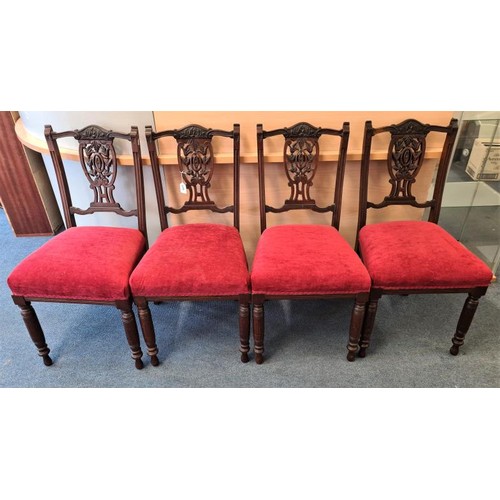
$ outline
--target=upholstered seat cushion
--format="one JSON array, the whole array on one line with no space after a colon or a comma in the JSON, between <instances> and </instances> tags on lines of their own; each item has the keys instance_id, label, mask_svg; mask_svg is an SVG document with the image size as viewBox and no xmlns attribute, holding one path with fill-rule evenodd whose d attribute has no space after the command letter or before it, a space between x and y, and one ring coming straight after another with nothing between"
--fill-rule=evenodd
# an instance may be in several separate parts
<instances>
[{"instance_id":1,"label":"upholstered seat cushion","mask_svg":"<svg viewBox=\"0 0 500 500\"><path fill-rule=\"evenodd\" d=\"M132 274L130 280L132 295L152 298L185 297L235 296L249 293L249 276L245 254L240 235L234 227L219 224L195 223L176 226L164 230L148 251Z\"/></svg>"},{"instance_id":2,"label":"upholstered seat cushion","mask_svg":"<svg viewBox=\"0 0 500 500\"><path fill-rule=\"evenodd\" d=\"M146 245L145 237L136 229L109 227L87 227L70 228L55 236L23 260L12 272L7 280L13 295L35 298L46 298L67 300L110 301L127 299L130 295L129 278L134 267L144 252Z\"/></svg>"},{"instance_id":3,"label":"upholstered seat cushion","mask_svg":"<svg viewBox=\"0 0 500 500\"><path fill-rule=\"evenodd\" d=\"M351 247L334 227L323 225L280 225L266 229L262 234L258 243L251 273L252 292L256 294L277 295L329 295L354 294L369 291L371 282L368 274L360 259Z\"/></svg>"},{"instance_id":4,"label":"upholstered seat cushion","mask_svg":"<svg viewBox=\"0 0 500 500\"><path fill-rule=\"evenodd\" d=\"M492 273L489 267L442 228L436 224L424 221L397 221L367 225L362 228L359 235L359 242L362 258L372 278L373 286L388 289L415 289L464 288L488 286L492 278Z\"/></svg>"}]
</instances>

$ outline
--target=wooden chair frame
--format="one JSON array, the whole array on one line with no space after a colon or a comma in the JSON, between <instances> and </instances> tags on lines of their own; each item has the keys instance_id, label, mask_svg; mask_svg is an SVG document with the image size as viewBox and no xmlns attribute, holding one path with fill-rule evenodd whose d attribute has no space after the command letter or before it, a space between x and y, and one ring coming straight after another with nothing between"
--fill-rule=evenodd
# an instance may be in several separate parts
<instances>
[{"instance_id":1,"label":"wooden chair frame","mask_svg":"<svg viewBox=\"0 0 500 500\"><path fill-rule=\"evenodd\" d=\"M359 215L356 242L356 247L362 258L359 248L359 232L366 224L367 212L368 208L379 209L393 205L406 205L418 208L429 208L428 221L437 224L440 213L447 172L449 166L458 127L456 119L451 119L449 126L443 126L424 124L411 118L395 125L374 128L371 121L366 121L365 126L361 166L361 172L359 206ZM486 293L488 287L431 289L387 289L379 287L372 287L364 321L360 344L359 356L364 357L369 346L379 300L382 295L391 294L401 295L439 293L468 293L467 297L458 322L457 328L452 340L451 355L457 355L474 316L480 297ZM384 133L391 133L391 141L388 152L388 167L392 189L390 194L380 203L375 203L368 201L368 186L371 144L373 136ZM424 202L417 201L411 192L411 187L414 183L424 157L425 149L425 138L430 131L445 134L445 140L439 161L432 199ZM408 172L397 175L397 171L391 164L391 154L396 141L402 138L414 138L418 147L422 148L420 163L414 165Z\"/></svg>"},{"instance_id":2,"label":"wooden chair frame","mask_svg":"<svg viewBox=\"0 0 500 500\"><path fill-rule=\"evenodd\" d=\"M292 210L308 209L319 213L332 212L332 220L331 225L338 230L340 223L343 184L349 137L349 123L344 121L342 129L318 128L304 122L300 122L291 127L265 131L262 124L257 124L257 142L259 189L260 221L261 234L266 229L267 223L266 216L269 212L280 213ZM266 204L265 197L265 172L264 139L278 135L282 135L286 141L300 139L311 141L312 146L317 148L319 138L324 135L340 136L340 144L333 204L326 207L319 207L309 195L309 189L313 184L313 178L319 162L319 151L317 150L313 161L315 165L311 176L306 179L301 179L296 182L291 178L287 169L286 148L285 144L284 164L291 189L290 198L280 207L273 207ZM296 299L300 300L348 298L355 297L355 302L352 313L349 334L348 351L347 360L354 361L362 327L366 303L368 299L368 293L359 293L354 295L284 295L252 294L254 351L256 363L260 365L263 361L264 343L264 302L271 300L285 300ZM303 195L297 196L298 192Z\"/></svg>"},{"instance_id":3,"label":"wooden chair frame","mask_svg":"<svg viewBox=\"0 0 500 500\"><path fill-rule=\"evenodd\" d=\"M240 212L240 124L234 124L232 131L206 128L195 124L191 124L180 129L166 130L155 133L150 125L146 127L146 137L153 175L161 228L162 232L168 228L168 222L167 215L184 213L190 210L208 210L215 213L233 213L233 225L239 232ZM155 331L148 302L158 303L168 301L236 300L239 304L239 325L241 361L248 362L250 327L249 305L251 301L249 293L233 296L134 296L134 301L137 306L143 335L153 367L159 365ZM214 170L213 158L211 142L213 137L219 136L233 139L233 204L225 207L218 207L209 197L210 180ZM179 167L190 198L179 208L167 206L165 201L156 141L164 137L172 137L177 141L178 147L177 151ZM195 151L198 146L198 141L203 141L204 147L209 143L210 159L207 163L209 170L208 177L204 176L194 179L185 172L183 164L183 151L185 146L190 147Z\"/></svg>"},{"instance_id":4,"label":"wooden chair frame","mask_svg":"<svg viewBox=\"0 0 500 500\"><path fill-rule=\"evenodd\" d=\"M138 219L138 228L147 240L143 173L138 128L133 126L129 134L120 133L104 129L96 125L91 125L81 129L56 133L50 125L46 125L44 132L55 171L60 192L66 228L76 227L75 215L85 215L100 212L112 212L125 217L136 216ZM73 206L64 165L56 140L70 136L79 142L81 151L83 145L91 143L108 146L114 173L105 187L100 187L97 179L93 178L86 165L81 152L80 157L81 166L94 192L94 200L86 210ZM121 316L127 339L137 370L143 367L141 346L135 317L132 307L132 299L110 302L86 300L66 300L12 295L14 303L20 307L22 316L30 336L46 366L52 365L52 361L43 331L35 311L31 303L36 301L40 302L81 303L105 305L113 305L121 311ZM124 210L114 199L113 193L117 170L116 156L113 145L114 139L122 139L130 142L133 155L136 189L136 196L137 208L129 211Z\"/></svg>"}]
</instances>

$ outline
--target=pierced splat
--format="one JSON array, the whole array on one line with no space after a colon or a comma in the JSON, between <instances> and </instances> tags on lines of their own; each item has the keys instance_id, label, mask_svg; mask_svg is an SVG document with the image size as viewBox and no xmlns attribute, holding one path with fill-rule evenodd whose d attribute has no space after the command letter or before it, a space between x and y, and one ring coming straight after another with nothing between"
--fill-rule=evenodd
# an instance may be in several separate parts
<instances>
[{"instance_id":1,"label":"pierced splat","mask_svg":"<svg viewBox=\"0 0 500 500\"><path fill-rule=\"evenodd\" d=\"M349 130L349 126L345 122L342 130L337 130L326 128L316 127L306 122L300 122L290 127L286 127L269 131L264 131L261 124L257 125L258 160L259 170L259 181L261 197L261 232L266 228L265 214L269 212L274 213L279 213L297 209L308 209L320 213L333 212L332 224L337 227L340 212L336 209L335 203L324 207L319 207L311 196L311 189L319 164L319 156L320 152L319 143L321 135L329 135L341 137L338 168L341 173L336 182L335 193L335 200L341 200L340 188L345 162ZM265 204L264 185L264 139L279 135L284 137L283 164L290 189L290 195L281 207L275 207Z\"/></svg>"},{"instance_id":2,"label":"pierced splat","mask_svg":"<svg viewBox=\"0 0 500 500\"><path fill-rule=\"evenodd\" d=\"M393 136L389 148L388 163L387 163L392 189L388 199L400 198L409 199L415 199L411 192L411 187L414 182L423 162L425 154L426 141L425 136L419 135Z\"/></svg>"},{"instance_id":3,"label":"pierced splat","mask_svg":"<svg viewBox=\"0 0 500 500\"><path fill-rule=\"evenodd\" d=\"M319 153L319 146L317 138L305 137L292 137L285 140L284 149L284 166L291 190L290 197L284 204L288 204L310 206L315 205L315 200L310 197L310 188L313 184L313 179L317 169Z\"/></svg>"},{"instance_id":4,"label":"pierced splat","mask_svg":"<svg viewBox=\"0 0 500 500\"><path fill-rule=\"evenodd\" d=\"M211 138L203 138L193 137L188 139L178 139L178 163L182 178L189 192L189 200L185 203L188 205L214 205L214 202L210 199L208 191L214 168Z\"/></svg>"},{"instance_id":5,"label":"pierced splat","mask_svg":"<svg viewBox=\"0 0 500 500\"><path fill-rule=\"evenodd\" d=\"M90 187L94 192L94 201L90 203L90 207L98 207L121 208L119 204L114 199L113 194L117 172L117 168L116 153L113 144L113 137L110 137L110 132L95 126L90 126L80 131L76 138L79 143L79 148L80 162L86 176L90 183Z\"/></svg>"}]
</instances>

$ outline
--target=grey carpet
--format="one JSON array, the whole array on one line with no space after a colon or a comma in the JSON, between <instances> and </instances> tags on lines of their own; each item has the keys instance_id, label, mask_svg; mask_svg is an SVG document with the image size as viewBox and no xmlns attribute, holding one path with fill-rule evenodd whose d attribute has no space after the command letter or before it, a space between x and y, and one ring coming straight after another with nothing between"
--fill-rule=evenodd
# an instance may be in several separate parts
<instances>
[{"instance_id":1,"label":"grey carpet","mask_svg":"<svg viewBox=\"0 0 500 500\"><path fill-rule=\"evenodd\" d=\"M87 305L34 303L55 364L45 368L29 337L17 307L12 302L6 280L8 273L24 257L43 243L47 238L15 238L2 211L0 211L0 239L1 243L0 280L0 387L307 387L500 387L499 331L500 319L500 288L494 283L480 304L464 345L456 358L448 352L465 296L457 294L398 296L383 296L380 302L372 343L366 358L350 363L345 360L347 337L352 301L274 301L265 304L266 348L264 365L257 366L252 359L246 365L239 362L237 304L232 301L168 303L151 306L156 329L161 364L157 368L150 366L148 356L144 356L145 368L141 371L136 370L130 357L118 311L112 307Z\"/></svg>"}]
</instances>

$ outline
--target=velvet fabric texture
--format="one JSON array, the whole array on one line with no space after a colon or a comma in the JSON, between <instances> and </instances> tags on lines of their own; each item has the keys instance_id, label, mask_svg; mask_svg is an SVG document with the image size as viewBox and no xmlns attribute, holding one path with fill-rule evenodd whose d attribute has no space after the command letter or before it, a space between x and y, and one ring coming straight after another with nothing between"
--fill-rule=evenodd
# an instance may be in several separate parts
<instances>
[{"instance_id":1,"label":"velvet fabric texture","mask_svg":"<svg viewBox=\"0 0 500 500\"><path fill-rule=\"evenodd\" d=\"M98 301L108 301L123 300L130 298L129 277L134 267L146 249L146 241L141 232L135 229L110 227L86 227L70 228L55 236L18 264L7 279L13 295L35 298L45 298L67 300Z\"/></svg>"},{"instance_id":2,"label":"velvet fabric texture","mask_svg":"<svg viewBox=\"0 0 500 500\"><path fill-rule=\"evenodd\" d=\"M130 284L133 295L153 298L186 297L235 296L249 293L249 276L245 254L241 238L236 228L220 224L202 223L175 226L165 229L143 258L130 277Z\"/></svg>"},{"instance_id":3,"label":"velvet fabric texture","mask_svg":"<svg viewBox=\"0 0 500 500\"><path fill-rule=\"evenodd\" d=\"M256 294L275 295L330 295L355 294L363 292L369 292L371 283L370 278L359 257L334 227L323 225L280 225L265 229L258 242L251 275L252 292Z\"/></svg>"},{"instance_id":4,"label":"velvet fabric texture","mask_svg":"<svg viewBox=\"0 0 500 500\"><path fill-rule=\"evenodd\" d=\"M492 271L477 257L437 224L424 221L396 221L367 225L360 230L359 242L362 258L371 276L374 287L397 290L401 289L466 288L489 286L492 278Z\"/></svg>"}]
</instances>

